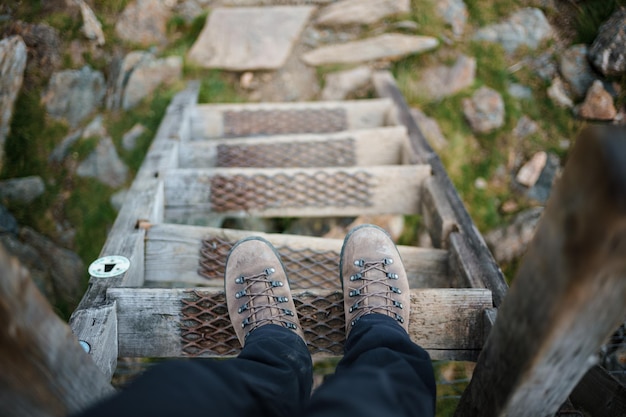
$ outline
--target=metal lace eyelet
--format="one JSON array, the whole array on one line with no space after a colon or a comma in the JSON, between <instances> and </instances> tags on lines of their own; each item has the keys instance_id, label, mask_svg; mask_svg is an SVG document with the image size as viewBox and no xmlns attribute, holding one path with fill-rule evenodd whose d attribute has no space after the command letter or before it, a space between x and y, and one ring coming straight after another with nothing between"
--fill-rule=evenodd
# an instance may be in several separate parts
<instances>
[{"instance_id":1,"label":"metal lace eyelet","mask_svg":"<svg viewBox=\"0 0 626 417\"><path fill-rule=\"evenodd\" d=\"M243 291L240 291L235 294L235 298L238 299L246 295L246 291L245 290L241 290Z\"/></svg>"},{"instance_id":2,"label":"metal lace eyelet","mask_svg":"<svg viewBox=\"0 0 626 417\"><path fill-rule=\"evenodd\" d=\"M393 264L393 259L391 258L384 258L383 261L385 265L389 265Z\"/></svg>"},{"instance_id":3,"label":"metal lace eyelet","mask_svg":"<svg viewBox=\"0 0 626 417\"><path fill-rule=\"evenodd\" d=\"M355 297L356 296L361 295L361 293L359 289L355 289L357 290L352 290L349 292L349 296L351 297Z\"/></svg>"},{"instance_id":4,"label":"metal lace eyelet","mask_svg":"<svg viewBox=\"0 0 626 417\"><path fill-rule=\"evenodd\" d=\"M279 281L272 281L271 284L272 287L282 287L284 286L283 282Z\"/></svg>"},{"instance_id":5,"label":"metal lace eyelet","mask_svg":"<svg viewBox=\"0 0 626 417\"><path fill-rule=\"evenodd\" d=\"M283 314L285 314L289 316L294 316L294 312L288 309L282 309Z\"/></svg>"},{"instance_id":6,"label":"metal lace eyelet","mask_svg":"<svg viewBox=\"0 0 626 417\"><path fill-rule=\"evenodd\" d=\"M249 304L247 303L245 304L240 307L239 306L238 313L240 314L249 309Z\"/></svg>"},{"instance_id":7,"label":"metal lace eyelet","mask_svg":"<svg viewBox=\"0 0 626 417\"><path fill-rule=\"evenodd\" d=\"M350 281L352 281L361 280L363 276L362 273L357 273L351 276L350 277Z\"/></svg>"},{"instance_id":8,"label":"metal lace eyelet","mask_svg":"<svg viewBox=\"0 0 626 417\"><path fill-rule=\"evenodd\" d=\"M243 276L241 276L235 279L235 283L239 284L243 284L245 280L245 277Z\"/></svg>"},{"instance_id":9,"label":"metal lace eyelet","mask_svg":"<svg viewBox=\"0 0 626 417\"><path fill-rule=\"evenodd\" d=\"M400 323L404 323L404 318L401 316L397 314L395 316L396 320L400 322Z\"/></svg>"},{"instance_id":10,"label":"metal lace eyelet","mask_svg":"<svg viewBox=\"0 0 626 417\"><path fill-rule=\"evenodd\" d=\"M398 308L403 309L403 304L401 302L397 301L393 301L393 305Z\"/></svg>"},{"instance_id":11,"label":"metal lace eyelet","mask_svg":"<svg viewBox=\"0 0 626 417\"><path fill-rule=\"evenodd\" d=\"M265 270L265 274L269 276L270 275L274 273L275 271L275 269L273 268L268 268Z\"/></svg>"},{"instance_id":12,"label":"metal lace eyelet","mask_svg":"<svg viewBox=\"0 0 626 417\"><path fill-rule=\"evenodd\" d=\"M354 261L354 265L359 267L363 267L365 262L363 259L359 259Z\"/></svg>"},{"instance_id":13,"label":"metal lace eyelet","mask_svg":"<svg viewBox=\"0 0 626 417\"><path fill-rule=\"evenodd\" d=\"M391 291L397 294L401 294L402 293L400 289L399 288L390 286L389 288L390 290Z\"/></svg>"}]
</instances>

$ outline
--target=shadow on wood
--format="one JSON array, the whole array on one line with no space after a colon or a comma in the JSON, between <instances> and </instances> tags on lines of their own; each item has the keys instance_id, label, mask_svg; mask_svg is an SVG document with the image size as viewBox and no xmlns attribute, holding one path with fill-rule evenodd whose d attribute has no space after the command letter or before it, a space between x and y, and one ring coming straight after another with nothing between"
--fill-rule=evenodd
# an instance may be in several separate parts
<instances>
[{"instance_id":1,"label":"shadow on wood","mask_svg":"<svg viewBox=\"0 0 626 417\"><path fill-rule=\"evenodd\" d=\"M499 310L495 325L481 354L471 382L460 402L455 416L525 416L532 417L553 415L570 394L578 382L594 364L595 352L626 317L626 175L626 130L613 126L595 126L584 130L576 143L561 179L557 185L513 285Z\"/></svg>"},{"instance_id":2,"label":"shadow on wood","mask_svg":"<svg viewBox=\"0 0 626 417\"><path fill-rule=\"evenodd\" d=\"M0 324L0 415L7 417L63 416L81 409L105 395L113 391L108 381L80 346L67 324L57 317L46 300L32 282L26 270L0 246Z\"/></svg>"}]
</instances>

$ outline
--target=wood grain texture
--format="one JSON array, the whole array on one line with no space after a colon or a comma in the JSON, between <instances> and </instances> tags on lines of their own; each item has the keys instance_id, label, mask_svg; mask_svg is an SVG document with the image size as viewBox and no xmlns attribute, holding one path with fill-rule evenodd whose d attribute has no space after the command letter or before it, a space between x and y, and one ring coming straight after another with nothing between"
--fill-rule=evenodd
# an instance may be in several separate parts
<instances>
[{"instance_id":1,"label":"wood grain texture","mask_svg":"<svg viewBox=\"0 0 626 417\"><path fill-rule=\"evenodd\" d=\"M337 263L343 241L339 239L329 239L283 234L270 234L246 231L190 226L161 224L151 227L146 236L146 281L153 285L166 282L223 287L223 280L209 281L198 274L201 240L213 237L232 242L254 235L266 238L280 251L281 246L297 250L308 248L319 252L332 251L337 253ZM440 249L430 249L406 246L398 246L412 288L452 288L448 272L448 252Z\"/></svg>"},{"instance_id":2,"label":"wood grain texture","mask_svg":"<svg viewBox=\"0 0 626 417\"><path fill-rule=\"evenodd\" d=\"M587 128L581 133L570 156L561 179L556 186L531 244L505 301L499 308L497 320L480 357L471 382L459 404L455 416L533 416L554 414L594 363L593 357L599 348L623 321L626 314L626 166L626 133L623 128L609 125Z\"/></svg>"},{"instance_id":3,"label":"wood grain texture","mask_svg":"<svg viewBox=\"0 0 626 417\"><path fill-rule=\"evenodd\" d=\"M483 286L491 290L494 298L494 306L498 307L504 299L508 288L503 275L482 237L476 228L448 175L440 159L430 146L411 114L410 110L391 73L387 71L376 72L373 79L378 96L390 99L394 102L395 110L389 114L398 122L407 128L410 141L418 163L429 164L432 168L433 177L438 191L448 202L454 214L454 218L449 217L447 208L441 215L448 222L452 222L458 226L460 237L465 240L464 247L472 252L472 256L468 257L467 262L457 263L462 267L467 266L472 269L463 273L463 275L480 276L484 282ZM481 271L479 275L474 272Z\"/></svg>"},{"instance_id":4,"label":"wood grain texture","mask_svg":"<svg viewBox=\"0 0 626 417\"><path fill-rule=\"evenodd\" d=\"M411 293L411 314L409 329L412 340L424 347L431 355L433 359L474 360L482 346L483 310L491 306L491 295L488 290L470 289L413 289ZM182 298L189 296L187 290L179 289L144 289L117 288L108 290L109 297L115 300L118 305L120 356L155 357L182 357L179 322L181 315ZM303 293L294 293L295 300L314 293L310 291ZM205 288L198 291L216 293L222 290Z\"/></svg>"},{"instance_id":5,"label":"wood grain texture","mask_svg":"<svg viewBox=\"0 0 626 417\"><path fill-rule=\"evenodd\" d=\"M8 417L19 416L64 416L78 411L113 391L108 376L104 375L92 360L83 350L67 324L61 321L33 283L26 270L0 247L0 268L2 275L0 282L0 371L0 415Z\"/></svg>"},{"instance_id":6,"label":"wood grain texture","mask_svg":"<svg viewBox=\"0 0 626 417\"><path fill-rule=\"evenodd\" d=\"M259 199L259 192L249 208L243 207L237 210L219 211L230 216L249 215L259 217L312 217L329 216L333 217L354 216L365 214L410 214L418 212L419 190L422 183L430 174L430 167L426 165L396 165L392 166L329 168L254 169L248 168L196 169L181 169L168 172L165 181L166 220L172 222L194 224L193 218L202 218L204 213L216 211L212 187L212 179L219 176L233 182L232 186L240 186L238 193L253 193L252 189L245 191L257 181L266 183L265 197ZM360 186L368 189L363 193L357 193L348 187L342 179L348 176L363 178L365 182ZM329 196L336 196L328 201L320 197L319 193L309 194L308 190L318 178L324 178L317 187L322 187ZM313 197L321 200L306 204ZM243 204L248 201L236 194ZM265 204L257 206L256 201L261 201ZM240 176L248 177L244 183ZM277 190L285 190L283 195ZM349 194L345 203L343 198ZM279 183L287 181L284 186Z\"/></svg>"}]
</instances>

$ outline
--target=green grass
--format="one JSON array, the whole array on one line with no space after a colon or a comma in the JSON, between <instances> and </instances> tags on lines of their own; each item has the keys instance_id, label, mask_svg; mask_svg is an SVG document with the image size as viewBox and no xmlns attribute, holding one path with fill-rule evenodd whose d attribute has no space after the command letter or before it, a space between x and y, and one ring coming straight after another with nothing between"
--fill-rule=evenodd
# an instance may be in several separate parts
<instances>
[{"instance_id":1,"label":"green grass","mask_svg":"<svg viewBox=\"0 0 626 417\"><path fill-rule=\"evenodd\" d=\"M465 0L469 16L469 21L478 26L483 26L489 24L496 23L507 17L520 7L527 7L526 2L519 0Z\"/></svg>"},{"instance_id":2,"label":"green grass","mask_svg":"<svg viewBox=\"0 0 626 417\"><path fill-rule=\"evenodd\" d=\"M216 70L204 70L194 69L188 72L193 72L194 78L202 80L198 99L199 103L233 103L242 102L245 100L237 91L235 84L235 78Z\"/></svg>"},{"instance_id":3,"label":"green grass","mask_svg":"<svg viewBox=\"0 0 626 417\"><path fill-rule=\"evenodd\" d=\"M574 17L574 28L576 32L576 37L573 43L583 43L590 44L594 41L598 34L598 30L601 24L605 22L617 8L626 6L626 0L587 0L583 2L570 2L570 6L574 8L575 12Z\"/></svg>"}]
</instances>

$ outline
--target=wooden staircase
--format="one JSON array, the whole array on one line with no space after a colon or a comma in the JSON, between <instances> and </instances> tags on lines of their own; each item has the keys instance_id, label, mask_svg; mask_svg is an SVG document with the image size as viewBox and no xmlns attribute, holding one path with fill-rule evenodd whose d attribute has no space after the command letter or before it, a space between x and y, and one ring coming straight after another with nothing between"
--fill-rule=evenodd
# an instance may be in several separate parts
<instances>
[{"instance_id":1,"label":"wooden staircase","mask_svg":"<svg viewBox=\"0 0 626 417\"><path fill-rule=\"evenodd\" d=\"M236 355L240 347L229 321L223 293L223 270L227 252L236 241L249 235L262 235L276 246L286 264L298 312L313 356L341 356L345 334L338 265L342 240L219 228L226 217L337 217L387 213L421 215L436 248L400 247L411 284L411 338L428 350L433 359L476 360L489 329L483 317L500 301L492 292L506 290L506 284L445 174L436 157L413 122L388 72L376 76L381 98L360 101L197 105L198 85L193 83L173 99L101 254L113 277L91 277L89 288L71 320L71 328L108 378L114 374L117 357L210 357ZM129 269L120 274L115 271L121 255L129 260Z\"/></svg>"}]
</instances>

